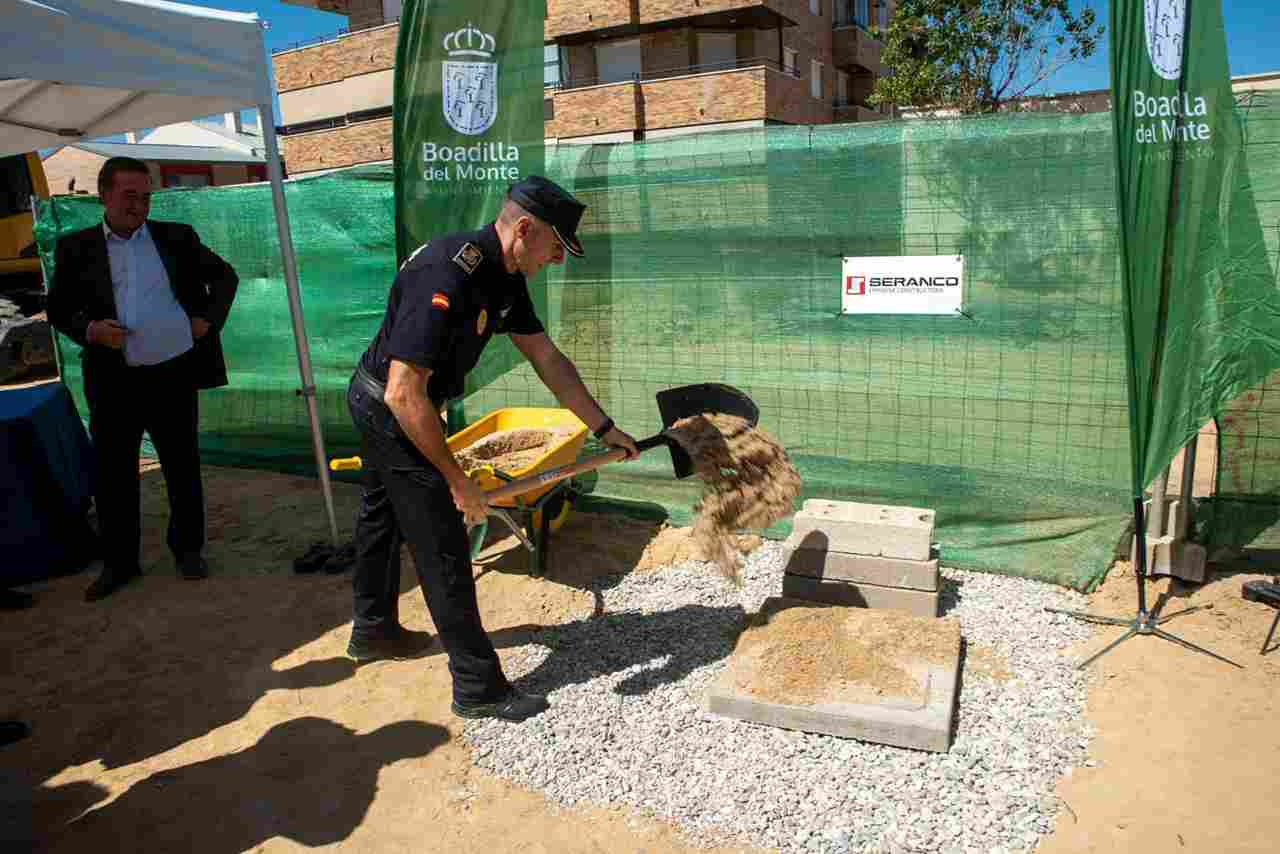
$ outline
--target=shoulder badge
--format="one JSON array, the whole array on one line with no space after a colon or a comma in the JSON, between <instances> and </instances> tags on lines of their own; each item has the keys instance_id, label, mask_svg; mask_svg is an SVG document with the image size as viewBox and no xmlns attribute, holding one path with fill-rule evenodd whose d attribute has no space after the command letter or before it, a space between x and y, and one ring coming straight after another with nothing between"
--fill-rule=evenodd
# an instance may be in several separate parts
<instances>
[{"instance_id":1,"label":"shoulder badge","mask_svg":"<svg viewBox=\"0 0 1280 854\"><path fill-rule=\"evenodd\" d=\"M429 244L423 244L413 251L402 263L399 269L402 270L420 254L424 250L428 247Z\"/></svg>"},{"instance_id":2,"label":"shoulder badge","mask_svg":"<svg viewBox=\"0 0 1280 854\"><path fill-rule=\"evenodd\" d=\"M464 244L453 258L453 261L469 275L477 269L483 259L483 255L480 249L470 242Z\"/></svg>"}]
</instances>

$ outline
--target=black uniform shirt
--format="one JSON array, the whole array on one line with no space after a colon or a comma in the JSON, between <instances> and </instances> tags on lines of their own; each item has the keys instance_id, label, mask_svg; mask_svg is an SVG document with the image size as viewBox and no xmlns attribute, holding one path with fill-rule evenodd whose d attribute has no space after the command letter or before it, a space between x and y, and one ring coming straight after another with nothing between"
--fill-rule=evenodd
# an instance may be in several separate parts
<instances>
[{"instance_id":1,"label":"black uniform shirt","mask_svg":"<svg viewBox=\"0 0 1280 854\"><path fill-rule=\"evenodd\" d=\"M466 374L474 368L493 334L536 334L545 330L536 316L523 273L507 274L503 263L501 247L495 226L491 224L478 231L446 235L422 246L405 261L394 280L382 326L360 362L373 377L386 383L391 358L433 370L426 394L437 403L463 395Z\"/></svg>"}]
</instances>

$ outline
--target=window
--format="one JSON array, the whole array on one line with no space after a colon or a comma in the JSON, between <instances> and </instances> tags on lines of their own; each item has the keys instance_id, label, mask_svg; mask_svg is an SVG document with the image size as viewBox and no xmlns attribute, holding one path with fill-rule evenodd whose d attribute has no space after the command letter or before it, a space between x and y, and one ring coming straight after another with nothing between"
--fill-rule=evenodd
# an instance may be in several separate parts
<instances>
[{"instance_id":1,"label":"window","mask_svg":"<svg viewBox=\"0 0 1280 854\"><path fill-rule=\"evenodd\" d=\"M639 39L627 39L596 44L597 75L600 83L609 83L637 79L641 71L641 44Z\"/></svg>"},{"instance_id":2,"label":"window","mask_svg":"<svg viewBox=\"0 0 1280 854\"><path fill-rule=\"evenodd\" d=\"M854 23L864 28L868 27L870 23L869 8L869 0L854 0Z\"/></svg>"},{"instance_id":3,"label":"window","mask_svg":"<svg viewBox=\"0 0 1280 854\"><path fill-rule=\"evenodd\" d=\"M810 13L816 16L821 16L821 7L820 0L809 0Z\"/></svg>"},{"instance_id":4,"label":"window","mask_svg":"<svg viewBox=\"0 0 1280 854\"><path fill-rule=\"evenodd\" d=\"M163 164L160 168L162 186L166 188L191 188L213 186L213 171L211 166L202 164Z\"/></svg>"},{"instance_id":5,"label":"window","mask_svg":"<svg viewBox=\"0 0 1280 854\"><path fill-rule=\"evenodd\" d=\"M888 0L879 0L878 13L879 27L883 30L887 30L889 23L889 9Z\"/></svg>"},{"instance_id":6,"label":"window","mask_svg":"<svg viewBox=\"0 0 1280 854\"><path fill-rule=\"evenodd\" d=\"M34 191L25 153L0 158L0 218L31 211L30 198Z\"/></svg>"},{"instance_id":7,"label":"window","mask_svg":"<svg viewBox=\"0 0 1280 854\"><path fill-rule=\"evenodd\" d=\"M544 46L544 88L558 87L562 81L562 73L561 52L559 46L552 44Z\"/></svg>"},{"instance_id":8,"label":"window","mask_svg":"<svg viewBox=\"0 0 1280 854\"><path fill-rule=\"evenodd\" d=\"M698 56L697 61L700 71L710 71L735 68L737 61L737 36L730 32L698 32L697 37Z\"/></svg>"},{"instance_id":9,"label":"window","mask_svg":"<svg viewBox=\"0 0 1280 854\"><path fill-rule=\"evenodd\" d=\"M822 75L822 64L816 60L811 60L811 94L814 99L821 99L823 90Z\"/></svg>"},{"instance_id":10,"label":"window","mask_svg":"<svg viewBox=\"0 0 1280 854\"><path fill-rule=\"evenodd\" d=\"M837 86L836 101L837 105L847 105L849 102L849 86L850 76L847 72L841 71L837 71Z\"/></svg>"},{"instance_id":11,"label":"window","mask_svg":"<svg viewBox=\"0 0 1280 854\"><path fill-rule=\"evenodd\" d=\"M798 77L798 52L790 48L784 48L783 53L783 65L784 71Z\"/></svg>"}]
</instances>

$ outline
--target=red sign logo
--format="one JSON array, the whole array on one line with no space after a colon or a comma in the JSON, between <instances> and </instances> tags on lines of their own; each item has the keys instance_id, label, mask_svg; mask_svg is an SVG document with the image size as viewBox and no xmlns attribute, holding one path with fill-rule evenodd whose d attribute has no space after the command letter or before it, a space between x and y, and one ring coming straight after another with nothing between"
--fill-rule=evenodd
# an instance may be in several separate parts
<instances>
[{"instance_id":1,"label":"red sign logo","mask_svg":"<svg viewBox=\"0 0 1280 854\"><path fill-rule=\"evenodd\" d=\"M866 279L866 275L859 275L855 276L846 276L845 295L865 295Z\"/></svg>"}]
</instances>

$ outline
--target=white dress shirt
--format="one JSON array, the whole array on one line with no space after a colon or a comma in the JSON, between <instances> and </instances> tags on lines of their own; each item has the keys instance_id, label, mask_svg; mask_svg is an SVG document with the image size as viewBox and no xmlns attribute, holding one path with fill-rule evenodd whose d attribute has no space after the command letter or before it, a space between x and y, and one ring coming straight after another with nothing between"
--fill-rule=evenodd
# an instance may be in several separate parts
<instances>
[{"instance_id":1,"label":"white dress shirt","mask_svg":"<svg viewBox=\"0 0 1280 854\"><path fill-rule=\"evenodd\" d=\"M126 239L114 233L104 220L103 228L106 239L112 284L119 323L131 331L125 338L124 353L126 363L132 366L152 365L167 361L189 351L194 345L190 319L175 297L161 258L145 223Z\"/></svg>"}]
</instances>

